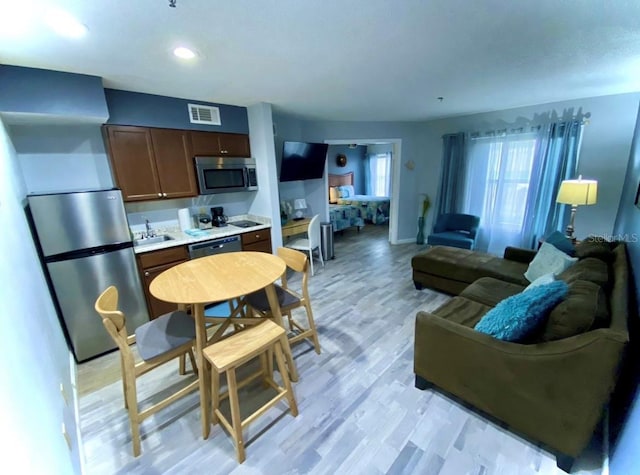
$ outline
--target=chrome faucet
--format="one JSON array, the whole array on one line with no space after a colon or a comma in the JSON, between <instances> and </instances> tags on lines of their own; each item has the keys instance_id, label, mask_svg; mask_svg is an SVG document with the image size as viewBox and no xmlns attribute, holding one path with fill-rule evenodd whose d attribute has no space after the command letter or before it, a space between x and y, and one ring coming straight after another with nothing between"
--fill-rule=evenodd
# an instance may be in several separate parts
<instances>
[{"instance_id":1,"label":"chrome faucet","mask_svg":"<svg viewBox=\"0 0 640 475\"><path fill-rule=\"evenodd\" d=\"M155 235L154 230L153 232L150 226L149 221L148 219L145 219L145 223L146 235L147 238L154 237Z\"/></svg>"}]
</instances>

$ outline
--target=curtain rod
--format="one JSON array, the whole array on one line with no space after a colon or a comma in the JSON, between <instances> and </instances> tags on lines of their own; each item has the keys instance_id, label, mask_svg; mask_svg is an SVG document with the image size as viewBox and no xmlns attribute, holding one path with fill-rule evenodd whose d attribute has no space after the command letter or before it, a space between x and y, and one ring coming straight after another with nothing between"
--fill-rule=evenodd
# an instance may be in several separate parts
<instances>
[{"instance_id":1,"label":"curtain rod","mask_svg":"<svg viewBox=\"0 0 640 475\"><path fill-rule=\"evenodd\" d=\"M552 123L559 124L566 124L574 122L580 125L589 125L590 122L588 118L576 119L543 123L535 125L529 125L517 127L496 129L480 132L479 131L469 132L470 139L472 140L485 138L502 137L513 135L535 133L539 131L542 126Z\"/></svg>"}]
</instances>

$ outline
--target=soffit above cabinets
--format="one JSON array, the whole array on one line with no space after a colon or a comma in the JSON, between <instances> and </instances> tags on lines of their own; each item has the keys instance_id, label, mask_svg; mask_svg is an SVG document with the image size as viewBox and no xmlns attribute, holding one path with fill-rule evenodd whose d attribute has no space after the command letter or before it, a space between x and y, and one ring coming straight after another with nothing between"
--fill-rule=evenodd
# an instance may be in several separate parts
<instances>
[{"instance_id":1,"label":"soffit above cabinets","mask_svg":"<svg viewBox=\"0 0 640 475\"><path fill-rule=\"evenodd\" d=\"M82 116L57 115L53 114L24 113L14 112L0 112L0 116L5 124L10 125L87 125L89 124L102 125L109 117Z\"/></svg>"}]
</instances>

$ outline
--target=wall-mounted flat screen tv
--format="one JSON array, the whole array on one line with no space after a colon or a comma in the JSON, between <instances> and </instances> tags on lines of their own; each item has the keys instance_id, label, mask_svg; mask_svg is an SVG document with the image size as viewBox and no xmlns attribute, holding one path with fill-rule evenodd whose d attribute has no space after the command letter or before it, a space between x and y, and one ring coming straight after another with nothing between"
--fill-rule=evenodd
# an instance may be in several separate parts
<instances>
[{"instance_id":1,"label":"wall-mounted flat screen tv","mask_svg":"<svg viewBox=\"0 0 640 475\"><path fill-rule=\"evenodd\" d=\"M282 159L280 174L280 181L282 182L322 178L324 173L328 144L284 141Z\"/></svg>"}]
</instances>

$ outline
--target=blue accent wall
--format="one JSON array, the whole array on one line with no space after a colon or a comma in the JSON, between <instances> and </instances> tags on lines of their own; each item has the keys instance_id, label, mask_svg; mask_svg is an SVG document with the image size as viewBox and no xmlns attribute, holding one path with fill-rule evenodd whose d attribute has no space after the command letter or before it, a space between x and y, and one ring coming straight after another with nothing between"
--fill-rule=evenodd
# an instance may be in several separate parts
<instances>
[{"instance_id":1,"label":"blue accent wall","mask_svg":"<svg viewBox=\"0 0 640 475\"><path fill-rule=\"evenodd\" d=\"M342 175L353 171L354 177L354 190L356 194L365 194L365 179L364 160L366 156L367 147L363 145L359 145L352 149L347 145L330 145L328 149L328 173ZM343 167L338 166L336 161L338 154L344 154L347 158L347 164Z\"/></svg>"},{"instance_id":2,"label":"blue accent wall","mask_svg":"<svg viewBox=\"0 0 640 475\"><path fill-rule=\"evenodd\" d=\"M108 118L108 111L101 77L87 75L7 65L0 65L0 112L7 113L32 114L40 114L71 118L83 118L89 121L102 123Z\"/></svg>"},{"instance_id":3,"label":"blue accent wall","mask_svg":"<svg viewBox=\"0 0 640 475\"><path fill-rule=\"evenodd\" d=\"M104 89L109 111L109 118L107 123L112 124L195 130L248 134L249 133L247 109L244 107L204 102L197 100L190 100L112 89ZM217 107L220 109L221 125L217 126L198 124L194 124L189 121L188 103Z\"/></svg>"}]
</instances>

